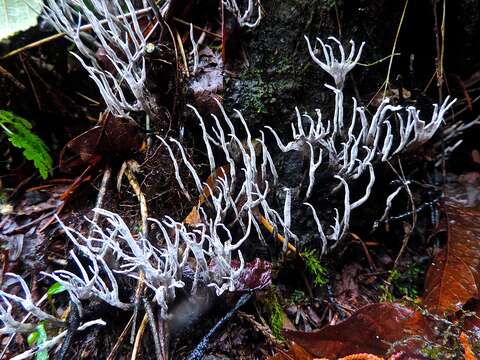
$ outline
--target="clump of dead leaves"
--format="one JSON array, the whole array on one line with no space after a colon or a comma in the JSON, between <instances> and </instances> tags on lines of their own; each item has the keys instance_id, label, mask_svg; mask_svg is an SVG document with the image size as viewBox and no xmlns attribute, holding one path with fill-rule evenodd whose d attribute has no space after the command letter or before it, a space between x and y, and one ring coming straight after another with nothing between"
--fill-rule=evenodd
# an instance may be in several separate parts
<instances>
[{"instance_id":1,"label":"clump of dead leaves","mask_svg":"<svg viewBox=\"0 0 480 360\"><path fill-rule=\"evenodd\" d=\"M463 207L457 203L447 202L442 205L443 211L443 220L437 230L437 234L446 233L446 245L434 256L425 278L425 292L420 304L405 304L390 302L369 304L359 309L348 318L334 325L328 325L315 332L305 332L286 330L281 334L288 340L288 351L281 350L269 360L315 360L322 359L363 360L426 359L431 358L428 349L448 349L457 359L461 352L466 360L477 360L472 344L477 344L480 327L480 225L480 211Z\"/></svg>"}]
</instances>

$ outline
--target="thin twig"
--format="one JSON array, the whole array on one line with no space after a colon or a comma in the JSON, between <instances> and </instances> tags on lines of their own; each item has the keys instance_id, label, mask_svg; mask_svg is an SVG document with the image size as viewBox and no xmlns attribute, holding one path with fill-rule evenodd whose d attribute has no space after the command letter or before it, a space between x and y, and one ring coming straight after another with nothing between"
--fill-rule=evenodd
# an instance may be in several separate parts
<instances>
[{"instance_id":1,"label":"thin twig","mask_svg":"<svg viewBox=\"0 0 480 360\"><path fill-rule=\"evenodd\" d=\"M432 4L434 19L434 30L436 42L436 51L437 51L435 72L437 80L437 84L438 94L439 101L442 101L443 95L443 84L445 80L444 75L444 69L443 65L444 61L445 33L446 4L445 0L443 2L443 7L442 22L440 31L441 35L441 39L440 40L439 29L437 10L437 4L438 0L434 0ZM442 181L443 187L445 187L446 177L446 162L445 149L446 149L443 137L442 135L441 142L441 147L442 153L441 157L442 167Z\"/></svg>"},{"instance_id":2,"label":"thin twig","mask_svg":"<svg viewBox=\"0 0 480 360\"><path fill-rule=\"evenodd\" d=\"M124 341L129 330L132 325L134 316L132 315L129 321L123 330L116 342L110 353L106 359L107 360L113 360L116 358L118 350Z\"/></svg>"},{"instance_id":3,"label":"thin twig","mask_svg":"<svg viewBox=\"0 0 480 360\"><path fill-rule=\"evenodd\" d=\"M340 18L337 2L338 1L334 1L334 5L336 18L338 29L338 34L340 41L342 38L342 30Z\"/></svg>"},{"instance_id":4,"label":"thin twig","mask_svg":"<svg viewBox=\"0 0 480 360\"><path fill-rule=\"evenodd\" d=\"M140 204L140 209L142 225L142 233L145 238L149 237L148 236L148 225L147 221L148 215L148 210L146 202L145 197L135 176L135 172L137 172L139 167L137 163L132 160L127 160L127 167L125 173L128 179L130 184L138 199Z\"/></svg>"},{"instance_id":5,"label":"thin twig","mask_svg":"<svg viewBox=\"0 0 480 360\"><path fill-rule=\"evenodd\" d=\"M188 26L192 25L194 29L199 30L197 31L203 32L207 34L217 38L222 39L222 35L215 33L198 26L192 24L188 22L183 20L176 17L172 17L173 20L181 24Z\"/></svg>"},{"instance_id":6,"label":"thin twig","mask_svg":"<svg viewBox=\"0 0 480 360\"><path fill-rule=\"evenodd\" d=\"M56 210L53 210L52 212L46 213L35 219L27 223L17 227L10 232L4 232L5 235L16 233L40 222L46 218L52 216L56 213Z\"/></svg>"},{"instance_id":7,"label":"thin twig","mask_svg":"<svg viewBox=\"0 0 480 360\"><path fill-rule=\"evenodd\" d=\"M77 332L77 330L80 325L80 315L78 307L74 302L70 300L69 308L71 309L68 315L68 324L67 333L61 346L57 353L56 352L55 360L63 360L71 346L73 339Z\"/></svg>"},{"instance_id":8,"label":"thin twig","mask_svg":"<svg viewBox=\"0 0 480 360\"><path fill-rule=\"evenodd\" d=\"M274 228L263 215L260 215L259 218L260 222L264 227L267 231L274 235L277 241L283 244L285 242L285 238L281 235L277 233L276 232ZM300 254L297 251L296 247L290 243L287 244L288 250L296 254Z\"/></svg>"},{"instance_id":9,"label":"thin twig","mask_svg":"<svg viewBox=\"0 0 480 360\"><path fill-rule=\"evenodd\" d=\"M162 360L162 355L160 343L159 338L160 338L155 319L151 304L148 300L144 298L143 300L146 313L147 314L150 327L154 341L154 347L157 360Z\"/></svg>"},{"instance_id":10,"label":"thin twig","mask_svg":"<svg viewBox=\"0 0 480 360\"><path fill-rule=\"evenodd\" d=\"M438 98L441 103L443 95L444 71L443 65L444 61L445 30L446 4L445 0L443 2L442 25L441 23L440 35L439 32L439 27L437 10L437 6L438 0L434 0L432 4L433 13L434 19L434 30L437 56L436 57L436 71L438 94Z\"/></svg>"},{"instance_id":11,"label":"thin twig","mask_svg":"<svg viewBox=\"0 0 480 360\"><path fill-rule=\"evenodd\" d=\"M177 41L180 51L183 63L184 64L185 74L187 78L190 77L189 71L188 68L188 64L185 53L182 41L179 33L176 30L176 37Z\"/></svg>"},{"instance_id":12,"label":"thin twig","mask_svg":"<svg viewBox=\"0 0 480 360\"><path fill-rule=\"evenodd\" d=\"M358 62L358 66L367 67L369 67L374 66L383 62L387 60L391 59L395 56L399 56L402 54L400 53L396 53L384 57L371 63L362 63Z\"/></svg>"},{"instance_id":13,"label":"thin twig","mask_svg":"<svg viewBox=\"0 0 480 360\"><path fill-rule=\"evenodd\" d=\"M365 243L362 238L354 233L351 232L350 235L361 244L362 248L363 249L370 267L371 271L374 272L377 270L372 258Z\"/></svg>"},{"instance_id":14,"label":"thin twig","mask_svg":"<svg viewBox=\"0 0 480 360\"><path fill-rule=\"evenodd\" d=\"M36 102L37 104L38 110L41 111L42 109L40 99L37 91L32 79L30 72L25 64L24 57L22 56L20 56L20 61L30 84L30 86Z\"/></svg>"},{"instance_id":15,"label":"thin twig","mask_svg":"<svg viewBox=\"0 0 480 360\"><path fill-rule=\"evenodd\" d=\"M140 302L144 287L144 279L145 275L143 270L140 270L139 277L135 293L135 297L134 310L132 317L133 319L133 323L131 336L130 341L133 345L135 336L136 330L136 326L137 318L139 310Z\"/></svg>"},{"instance_id":16,"label":"thin twig","mask_svg":"<svg viewBox=\"0 0 480 360\"><path fill-rule=\"evenodd\" d=\"M168 325L167 321L163 318L161 314L159 314L158 319L158 338L160 341L160 345L161 359L164 360L168 360L169 358L169 349L170 337Z\"/></svg>"},{"instance_id":17,"label":"thin twig","mask_svg":"<svg viewBox=\"0 0 480 360\"><path fill-rule=\"evenodd\" d=\"M388 68L387 75L385 82L385 86L383 96L385 99L389 82L393 60L400 32L405 16L409 1L410 0L405 0L405 3L401 18L397 30L392 50Z\"/></svg>"},{"instance_id":18,"label":"thin twig","mask_svg":"<svg viewBox=\"0 0 480 360\"><path fill-rule=\"evenodd\" d=\"M141 341L142 338L145 331L146 326L148 322L148 317L146 313L143 318L136 336L132 353L131 360L136 360L137 358L138 353Z\"/></svg>"},{"instance_id":19,"label":"thin twig","mask_svg":"<svg viewBox=\"0 0 480 360\"><path fill-rule=\"evenodd\" d=\"M417 214L415 205L413 195L409 186L409 182L406 180L402 165L399 158L398 161L399 166L400 170L400 173L393 167L389 161L387 161L388 164L395 173L399 179L402 183L408 195L412 213L412 222L403 239L401 248L394 262L393 269L397 267L399 261L404 252L407 247L410 238L415 228L417 220Z\"/></svg>"},{"instance_id":20,"label":"thin twig","mask_svg":"<svg viewBox=\"0 0 480 360\"><path fill-rule=\"evenodd\" d=\"M98 192L95 208L103 208L103 201L109 181L111 177L111 167L107 164L104 171L100 188ZM94 229L94 224L98 223L99 213L95 212L90 226L89 233L88 237L91 237L93 233Z\"/></svg>"},{"instance_id":21,"label":"thin twig","mask_svg":"<svg viewBox=\"0 0 480 360\"><path fill-rule=\"evenodd\" d=\"M0 65L0 76L2 76L11 81L16 87L22 91L22 92L26 90L26 86L24 85L18 80L7 70Z\"/></svg>"},{"instance_id":22,"label":"thin twig","mask_svg":"<svg viewBox=\"0 0 480 360\"><path fill-rule=\"evenodd\" d=\"M234 308L229 311L221 320L214 325L214 326L200 342L190 354L187 358L187 360L201 360L203 357L206 349L209 344L211 339L224 324L234 315L237 310L247 302L253 296L250 294L244 294L237 302Z\"/></svg>"}]
</instances>

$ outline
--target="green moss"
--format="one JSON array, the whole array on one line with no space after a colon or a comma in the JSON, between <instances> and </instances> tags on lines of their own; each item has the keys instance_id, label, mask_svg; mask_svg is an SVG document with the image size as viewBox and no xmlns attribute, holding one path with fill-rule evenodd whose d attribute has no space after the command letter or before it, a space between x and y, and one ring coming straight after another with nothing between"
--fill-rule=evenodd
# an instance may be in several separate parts
<instances>
[{"instance_id":1,"label":"green moss","mask_svg":"<svg viewBox=\"0 0 480 360\"><path fill-rule=\"evenodd\" d=\"M440 359L444 360L447 359L454 359L463 358L462 353L463 352L459 343L456 350L452 348L437 344L428 343L419 350L421 354L429 359L433 359L435 360ZM458 340L451 338L456 342L458 343Z\"/></svg>"},{"instance_id":2,"label":"green moss","mask_svg":"<svg viewBox=\"0 0 480 360\"><path fill-rule=\"evenodd\" d=\"M270 100L273 95L273 90L262 80L262 71L255 69L249 69L243 73L240 79L242 83L242 110L246 110L258 114L267 114L268 112L265 104Z\"/></svg>"},{"instance_id":3,"label":"green moss","mask_svg":"<svg viewBox=\"0 0 480 360\"><path fill-rule=\"evenodd\" d=\"M0 185L0 206L3 205L7 204L8 198L7 194L4 192L1 186L1 182Z\"/></svg>"},{"instance_id":4,"label":"green moss","mask_svg":"<svg viewBox=\"0 0 480 360\"><path fill-rule=\"evenodd\" d=\"M431 359L439 359L439 357L442 353L442 351L441 347L437 346L427 345L429 346L425 346L420 350L421 354Z\"/></svg>"},{"instance_id":5,"label":"green moss","mask_svg":"<svg viewBox=\"0 0 480 360\"><path fill-rule=\"evenodd\" d=\"M273 107L280 103L278 96L285 96L297 91L300 85L296 79L295 73L298 66L293 58L280 51L272 53L268 52L264 61L261 67L250 67L243 72L234 86L236 92L240 94L239 101L236 106L240 105L240 110L245 114L265 115L271 113L275 110Z\"/></svg>"},{"instance_id":6,"label":"green moss","mask_svg":"<svg viewBox=\"0 0 480 360\"><path fill-rule=\"evenodd\" d=\"M274 304L274 305L271 309L270 321L270 325L273 335L277 338L281 338L281 331L283 324L283 311L277 299L277 300Z\"/></svg>"},{"instance_id":7,"label":"green moss","mask_svg":"<svg viewBox=\"0 0 480 360\"><path fill-rule=\"evenodd\" d=\"M336 6L336 0L326 0L324 1L324 5L325 5L327 9L331 10L332 8Z\"/></svg>"},{"instance_id":8,"label":"green moss","mask_svg":"<svg viewBox=\"0 0 480 360\"><path fill-rule=\"evenodd\" d=\"M306 298L306 294L303 291L296 289L291 295L289 299L289 303L292 304L296 304L300 302Z\"/></svg>"},{"instance_id":9,"label":"green moss","mask_svg":"<svg viewBox=\"0 0 480 360\"><path fill-rule=\"evenodd\" d=\"M316 286L325 286L328 282L327 275L327 271L325 267L321 264L318 258L317 251L315 250L310 250L302 253L302 258L304 259L306 268L313 278L313 281Z\"/></svg>"},{"instance_id":10,"label":"green moss","mask_svg":"<svg viewBox=\"0 0 480 360\"><path fill-rule=\"evenodd\" d=\"M405 271L401 272L396 269L391 270L385 284L381 286L382 291L381 300L391 302L403 297L415 300L420 294L422 283L421 281L424 270L416 264L412 264Z\"/></svg>"},{"instance_id":11,"label":"green moss","mask_svg":"<svg viewBox=\"0 0 480 360\"><path fill-rule=\"evenodd\" d=\"M265 306L268 313L268 322L273 335L278 339L282 339L281 332L283 325L283 321L284 313L275 290L275 287L272 287L268 295L264 301Z\"/></svg>"}]
</instances>

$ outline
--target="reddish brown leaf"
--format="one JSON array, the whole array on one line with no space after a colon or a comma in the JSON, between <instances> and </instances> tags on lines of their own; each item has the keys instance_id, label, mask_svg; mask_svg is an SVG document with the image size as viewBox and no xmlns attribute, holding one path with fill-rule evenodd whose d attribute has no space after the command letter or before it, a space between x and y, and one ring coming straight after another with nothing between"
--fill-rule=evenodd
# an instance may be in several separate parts
<instances>
[{"instance_id":1,"label":"reddish brown leaf","mask_svg":"<svg viewBox=\"0 0 480 360\"><path fill-rule=\"evenodd\" d=\"M97 148L102 131L102 126L96 126L81 134L76 137L68 142L62 150L60 157L60 166L63 171L69 170L70 167L74 167L70 163L65 160L65 154L67 149L73 153L79 156L83 163L88 163L92 161L97 155Z\"/></svg>"},{"instance_id":2,"label":"reddish brown leaf","mask_svg":"<svg viewBox=\"0 0 480 360\"><path fill-rule=\"evenodd\" d=\"M67 150L80 158L81 162L92 164L100 157L114 158L127 158L140 149L142 142L142 136L139 131L139 127L132 121L128 119L114 117L109 114L100 124L84 132L68 142L62 150L60 157L60 166L63 171L70 171L72 167L79 166L78 162L67 161L66 156Z\"/></svg>"},{"instance_id":3,"label":"reddish brown leaf","mask_svg":"<svg viewBox=\"0 0 480 360\"><path fill-rule=\"evenodd\" d=\"M255 290L263 289L271 285L272 276L271 275L271 263L267 261L256 258L256 259L252 261L245 264L243 270L240 275L235 285L235 291ZM232 260L232 267L236 268L240 265L238 260Z\"/></svg>"},{"instance_id":4,"label":"reddish brown leaf","mask_svg":"<svg viewBox=\"0 0 480 360\"><path fill-rule=\"evenodd\" d=\"M458 311L471 298L479 299L480 271L480 211L465 208L452 204L448 204L444 206L445 224L448 236L447 245L435 258L427 272L425 283L425 291L424 304L431 312L439 314Z\"/></svg>"},{"instance_id":5,"label":"reddish brown leaf","mask_svg":"<svg viewBox=\"0 0 480 360\"><path fill-rule=\"evenodd\" d=\"M333 359L355 353L367 353L382 356L390 349L390 344L402 340L402 349L414 354L421 344L418 340L408 338L416 335L421 335L426 338L433 338L431 327L428 320L420 313L396 303L377 303L363 307L347 319L333 326L327 326L316 332L306 332L286 331L282 332L287 339L294 341L317 357L324 357Z\"/></svg>"}]
</instances>

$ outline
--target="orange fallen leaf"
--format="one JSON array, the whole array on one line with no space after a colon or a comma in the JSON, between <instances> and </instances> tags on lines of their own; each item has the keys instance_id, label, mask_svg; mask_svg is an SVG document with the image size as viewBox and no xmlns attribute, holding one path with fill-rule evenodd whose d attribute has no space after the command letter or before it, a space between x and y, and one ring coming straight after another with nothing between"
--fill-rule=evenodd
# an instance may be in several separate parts
<instances>
[{"instance_id":1,"label":"orange fallen leaf","mask_svg":"<svg viewBox=\"0 0 480 360\"><path fill-rule=\"evenodd\" d=\"M198 206L195 206L191 211L185 218L183 221L184 224L193 226L197 225L201 223L201 219Z\"/></svg>"},{"instance_id":2,"label":"orange fallen leaf","mask_svg":"<svg viewBox=\"0 0 480 360\"><path fill-rule=\"evenodd\" d=\"M375 355L366 353L362 353L358 354L355 354L349 355L345 357L338 359L341 360L384 360L384 359Z\"/></svg>"},{"instance_id":3,"label":"orange fallen leaf","mask_svg":"<svg viewBox=\"0 0 480 360\"><path fill-rule=\"evenodd\" d=\"M468 336L463 332L462 332L459 339L464 351L465 360L476 360L476 357L474 353L470 344Z\"/></svg>"},{"instance_id":4,"label":"orange fallen leaf","mask_svg":"<svg viewBox=\"0 0 480 360\"><path fill-rule=\"evenodd\" d=\"M207 184L203 189L203 193L199 196L198 205L194 206L190 213L186 217L183 221L184 224L194 226L200 224L201 220L199 209L205 202L207 198L211 196L211 191L217 186L216 183L219 178L223 179L230 170L230 165L228 164L218 168L208 177L206 182Z\"/></svg>"}]
</instances>

